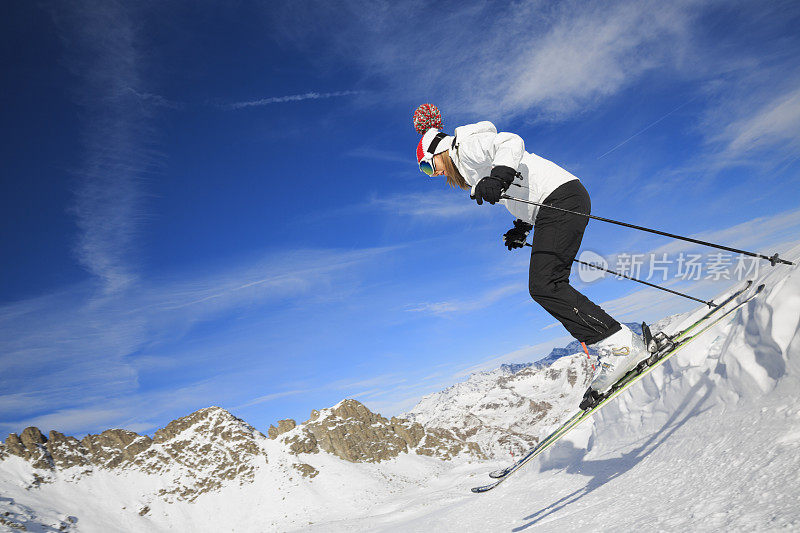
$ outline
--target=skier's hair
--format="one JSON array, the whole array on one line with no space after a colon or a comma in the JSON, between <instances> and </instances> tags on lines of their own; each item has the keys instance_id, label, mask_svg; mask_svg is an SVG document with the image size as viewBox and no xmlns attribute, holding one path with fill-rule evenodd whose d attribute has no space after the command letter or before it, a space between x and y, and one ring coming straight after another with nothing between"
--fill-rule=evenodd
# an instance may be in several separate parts
<instances>
[{"instance_id":1,"label":"skier's hair","mask_svg":"<svg viewBox=\"0 0 800 533\"><path fill-rule=\"evenodd\" d=\"M459 188L463 190L468 190L471 188L455 166L449 154L449 150L437 155L442 157L439 159L444 161L444 168L447 179L446 180L447 184L454 188Z\"/></svg>"}]
</instances>

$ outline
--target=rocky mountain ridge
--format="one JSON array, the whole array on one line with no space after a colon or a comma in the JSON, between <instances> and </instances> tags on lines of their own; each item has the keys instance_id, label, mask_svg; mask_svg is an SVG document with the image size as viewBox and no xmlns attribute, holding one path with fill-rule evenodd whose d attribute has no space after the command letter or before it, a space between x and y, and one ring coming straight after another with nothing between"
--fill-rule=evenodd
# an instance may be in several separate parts
<instances>
[{"instance_id":1,"label":"rocky mountain ridge","mask_svg":"<svg viewBox=\"0 0 800 533\"><path fill-rule=\"evenodd\" d=\"M27 484L32 488L51 481L54 473L67 474L73 482L102 470L121 473L134 472L157 476L165 482L156 495L166 501L193 501L202 494L219 489L229 482L241 484L252 482L260 465L268 464L272 455L285 462L288 455L290 466L302 476L313 479L319 472L311 463L314 454L327 453L349 462L379 462L392 459L403 453L414 454L447 460L460 455L477 459L485 458L478 445L465 441L450 431L438 429L427 430L417 423L394 417L387 419L371 411L358 401L349 399L327 409L312 411L310 419L299 425L293 420L284 420L269 428L267 436L220 407L205 408L171 422L151 437L122 429L110 429L96 435L87 435L80 440L53 430L46 437L37 427L28 427L19 434L11 433L0 446L0 462L14 455L28 462L37 471ZM278 448L269 446L268 441L276 441Z\"/></svg>"},{"instance_id":2,"label":"rocky mountain ridge","mask_svg":"<svg viewBox=\"0 0 800 533\"><path fill-rule=\"evenodd\" d=\"M36 483L48 482L54 472L68 472L75 481L98 470L131 471L160 476L169 481L157 494L167 500L194 500L199 494L220 488L225 480L237 480L242 483L252 480L257 462L268 460L259 443L265 436L241 420L219 407L209 407L172 421L167 426L156 431L153 438L122 429L110 429L96 435L90 434L79 440L52 430L46 438L37 427L28 427L19 435L12 433L0 447L0 454L19 457L26 460L39 471Z\"/></svg>"},{"instance_id":3,"label":"rocky mountain ridge","mask_svg":"<svg viewBox=\"0 0 800 533\"><path fill-rule=\"evenodd\" d=\"M479 459L485 458L479 446L460 437L448 429L435 428L427 429L418 423L395 417L389 419L372 412L357 400L347 399L331 408L320 411L313 411L308 421L299 426L291 419L279 421L278 427L271 426L268 433L272 439L281 438L293 453L317 453L321 450L351 462L378 462L393 458L402 453L413 453L448 460L461 453Z\"/></svg>"}]
</instances>

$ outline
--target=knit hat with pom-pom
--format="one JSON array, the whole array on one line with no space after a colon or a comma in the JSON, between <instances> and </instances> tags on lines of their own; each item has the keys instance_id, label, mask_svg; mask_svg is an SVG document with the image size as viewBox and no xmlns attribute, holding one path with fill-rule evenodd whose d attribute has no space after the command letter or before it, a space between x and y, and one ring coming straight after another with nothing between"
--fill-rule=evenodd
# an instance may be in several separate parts
<instances>
[{"instance_id":1,"label":"knit hat with pom-pom","mask_svg":"<svg viewBox=\"0 0 800 533\"><path fill-rule=\"evenodd\" d=\"M423 135L429 128L435 128L439 130L443 130L443 124L440 110L433 104L426 103L419 106L415 111L413 115L413 121L415 129L419 134Z\"/></svg>"}]
</instances>

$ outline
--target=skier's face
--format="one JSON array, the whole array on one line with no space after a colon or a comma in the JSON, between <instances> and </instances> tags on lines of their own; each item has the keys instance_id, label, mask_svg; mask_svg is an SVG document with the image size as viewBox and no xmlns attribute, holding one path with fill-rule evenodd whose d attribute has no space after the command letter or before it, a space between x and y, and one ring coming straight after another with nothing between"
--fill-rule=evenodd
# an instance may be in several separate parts
<instances>
[{"instance_id":1,"label":"skier's face","mask_svg":"<svg viewBox=\"0 0 800 533\"><path fill-rule=\"evenodd\" d=\"M433 160L434 166L434 172L432 176L441 176L446 175L444 156L445 157L447 152L443 152L434 156Z\"/></svg>"}]
</instances>

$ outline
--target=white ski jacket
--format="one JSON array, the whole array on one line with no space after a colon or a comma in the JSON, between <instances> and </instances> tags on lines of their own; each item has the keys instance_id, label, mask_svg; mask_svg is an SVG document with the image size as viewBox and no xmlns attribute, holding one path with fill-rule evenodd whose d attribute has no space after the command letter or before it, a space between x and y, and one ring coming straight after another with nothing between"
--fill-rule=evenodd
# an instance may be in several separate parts
<instances>
[{"instance_id":1,"label":"white ski jacket","mask_svg":"<svg viewBox=\"0 0 800 533\"><path fill-rule=\"evenodd\" d=\"M453 145L449 153L456 167L467 182L472 186L471 196L479 180L490 175L493 166L507 166L521 173L523 179L517 179L513 182L523 187L512 185L506 193L509 196L542 203L546 197L561 185L578 178L550 161L525 151L523 138L515 134L506 132L498 133L495 126L488 120L455 128ZM503 199L499 201L516 217L533 224L539 209L537 206Z\"/></svg>"}]
</instances>

